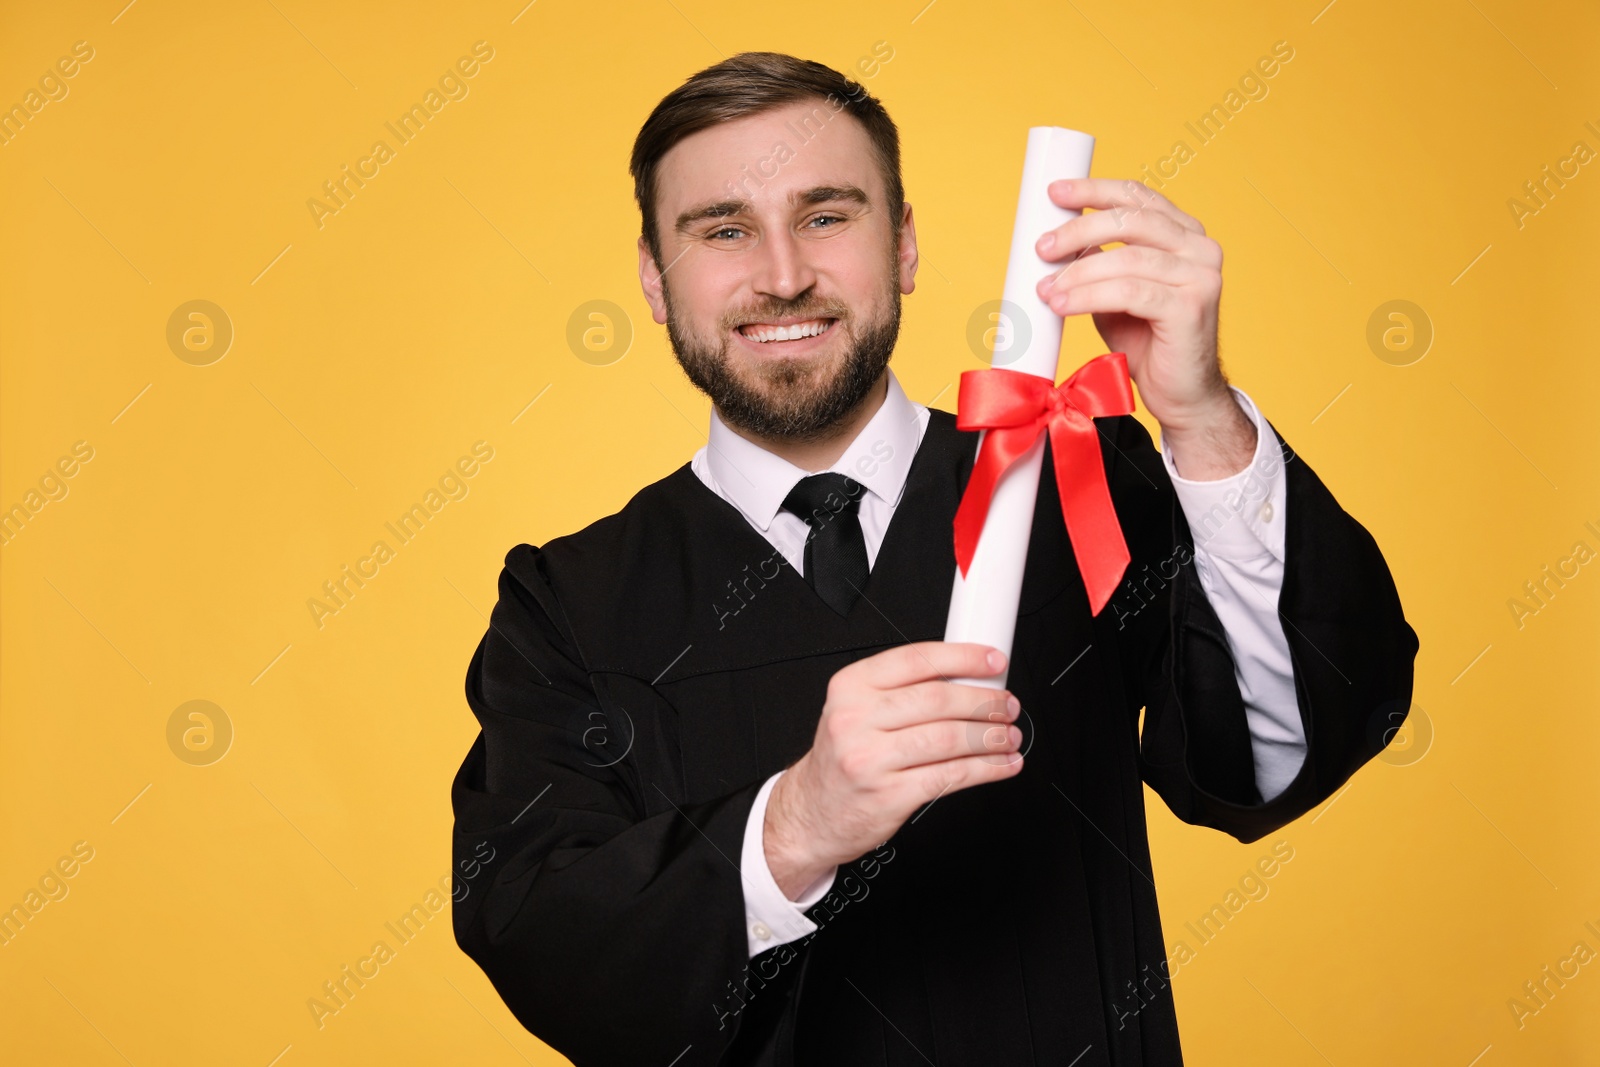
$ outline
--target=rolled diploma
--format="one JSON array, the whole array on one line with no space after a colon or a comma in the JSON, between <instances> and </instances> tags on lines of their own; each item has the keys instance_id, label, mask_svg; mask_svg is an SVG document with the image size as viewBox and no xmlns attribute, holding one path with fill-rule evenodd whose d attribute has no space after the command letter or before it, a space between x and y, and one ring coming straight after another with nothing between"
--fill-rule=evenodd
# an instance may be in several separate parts
<instances>
[{"instance_id":1,"label":"rolled diploma","mask_svg":"<svg viewBox=\"0 0 1600 1067\"><path fill-rule=\"evenodd\" d=\"M1058 207L1049 198L1046 187L1055 180L1088 177L1095 138L1082 132L1059 127L1033 127L1029 129L1021 186L1003 292L1003 315L1017 308L1026 319L1026 331L1011 323L1011 342L1025 345L993 365L1037 375L1055 385L1063 321L1035 292L1038 281L1059 265L1043 259L1035 252L1038 238L1081 212ZM975 552L965 577L956 570L945 635L945 641L978 642L998 648L1007 655L1007 670L992 677L951 679L964 684L998 689L1006 687L1029 540L1040 481L1045 435L1041 434L1030 450L998 480Z\"/></svg>"}]
</instances>

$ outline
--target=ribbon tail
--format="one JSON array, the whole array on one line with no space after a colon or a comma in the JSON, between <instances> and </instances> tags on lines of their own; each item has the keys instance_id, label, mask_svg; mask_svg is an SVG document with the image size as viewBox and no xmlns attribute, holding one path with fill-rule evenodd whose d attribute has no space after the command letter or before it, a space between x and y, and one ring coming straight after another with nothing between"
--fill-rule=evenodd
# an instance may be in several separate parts
<instances>
[{"instance_id":1,"label":"ribbon tail","mask_svg":"<svg viewBox=\"0 0 1600 1067\"><path fill-rule=\"evenodd\" d=\"M1090 419L1088 432L1075 431L1059 418L1049 424L1055 473L1065 523L1094 616L1099 614L1116 590L1131 560L1105 477L1097 430Z\"/></svg>"},{"instance_id":2,"label":"ribbon tail","mask_svg":"<svg viewBox=\"0 0 1600 1067\"><path fill-rule=\"evenodd\" d=\"M1030 424L1023 426L996 427L987 429L955 517L954 528L956 557L961 576L966 576L983 530L995 487L1000 479L1018 458L1028 450L1037 436L1036 426Z\"/></svg>"},{"instance_id":3,"label":"ribbon tail","mask_svg":"<svg viewBox=\"0 0 1600 1067\"><path fill-rule=\"evenodd\" d=\"M992 470L992 453L989 447L990 434L986 434L954 520L954 545L959 572L965 577L975 552L987 513L996 477Z\"/></svg>"}]
</instances>

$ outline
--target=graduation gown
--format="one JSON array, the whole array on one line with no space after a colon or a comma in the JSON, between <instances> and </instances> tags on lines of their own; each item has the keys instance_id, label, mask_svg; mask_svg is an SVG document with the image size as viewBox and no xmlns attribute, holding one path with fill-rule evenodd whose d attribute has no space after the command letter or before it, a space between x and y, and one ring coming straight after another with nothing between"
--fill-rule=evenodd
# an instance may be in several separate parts
<instances>
[{"instance_id":1,"label":"graduation gown","mask_svg":"<svg viewBox=\"0 0 1600 1067\"><path fill-rule=\"evenodd\" d=\"M951 522L973 464L977 434L956 429L953 413L934 409L862 596L846 618L834 613L735 508L683 467L639 491L621 511L538 547L520 543L506 555L494 615L466 673L466 697L482 728L453 782L456 937L526 1028L579 1065L624 1065L1180 1065L1181 1054L1146 831L1143 782L1182 820L1253 842L1320 804L1384 746L1409 709L1417 644L1378 546L1283 441L1287 497L1285 574L1280 601L1308 754L1294 782L1265 804L1255 786L1250 735L1227 641L1196 574L1188 525L1151 437L1131 415L1099 419L1104 467L1132 558L1123 586L1098 618L1091 615L1045 456L1007 685L1021 701L1025 766L1015 777L946 794L922 809L882 846L841 867L831 892L807 912L818 931L749 959L739 862L746 821L761 783L810 749L830 676L853 661L905 642L942 639L955 567Z\"/></svg>"}]
</instances>

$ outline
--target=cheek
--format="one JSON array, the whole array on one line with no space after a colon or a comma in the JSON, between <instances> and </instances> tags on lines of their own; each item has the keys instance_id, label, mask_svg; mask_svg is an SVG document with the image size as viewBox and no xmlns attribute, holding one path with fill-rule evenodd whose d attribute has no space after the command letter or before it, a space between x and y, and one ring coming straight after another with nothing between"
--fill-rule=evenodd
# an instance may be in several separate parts
<instances>
[{"instance_id":1,"label":"cheek","mask_svg":"<svg viewBox=\"0 0 1600 1067\"><path fill-rule=\"evenodd\" d=\"M819 262L819 269L834 281L836 294L861 311L884 304L887 295L899 287L899 263L897 254L888 248L885 237L881 240L863 241L860 245Z\"/></svg>"},{"instance_id":2,"label":"cheek","mask_svg":"<svg viewBox=\"0 0 1600 1067\"><path fill-rule=\"evenodd\" d=\"M702 332L713 333L721 330L724 318L751 302L744 273L731 263L713 265L715 269L701 269L691 277L686 276L677 280L672 293L674 310Z\"/></svg>"},{"instance_id":3,"label":"cheek","mask_svg":"<svg viewBox=\"0 0 1600 1067\"><path fill-rule=\"evenodd\" d=\"M846 275L837 275L833 291L851 310L858 319L878 318L887 313L898 287L898 273L880 259L875 259L871 265L859 265Z\"/></svg>"}]
</instances>

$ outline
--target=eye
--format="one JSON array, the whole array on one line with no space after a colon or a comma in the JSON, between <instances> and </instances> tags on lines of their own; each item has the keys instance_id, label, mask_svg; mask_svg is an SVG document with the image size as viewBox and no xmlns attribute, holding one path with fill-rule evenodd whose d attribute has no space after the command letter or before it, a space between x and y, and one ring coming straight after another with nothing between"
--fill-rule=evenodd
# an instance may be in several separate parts
<instances>
[{"instance_id":1,"label":"eye","mask_svg":"<svg viewBox=\"0 0 1600 1067\"><path fill-rule=\"evenodd\" d=\"M847 221L843 216L830 214L828 215L820 215L809 221L814 222L830 221L839 222ZM830 227L822 227L825 228L832 228Z\"/></svg>"},{"instance_id":2,"label":"eye","mask_svg":"<svg viewBox=\"0 0 1600 1067\"><path fill-rule=\"evenodd\" d=\"M731 233L736 235L743 232L737 228L730 226L725 226L717 229L708 233L707 237L714 240L718 239L720 234Z\"/></svg>"}]
</instances>

